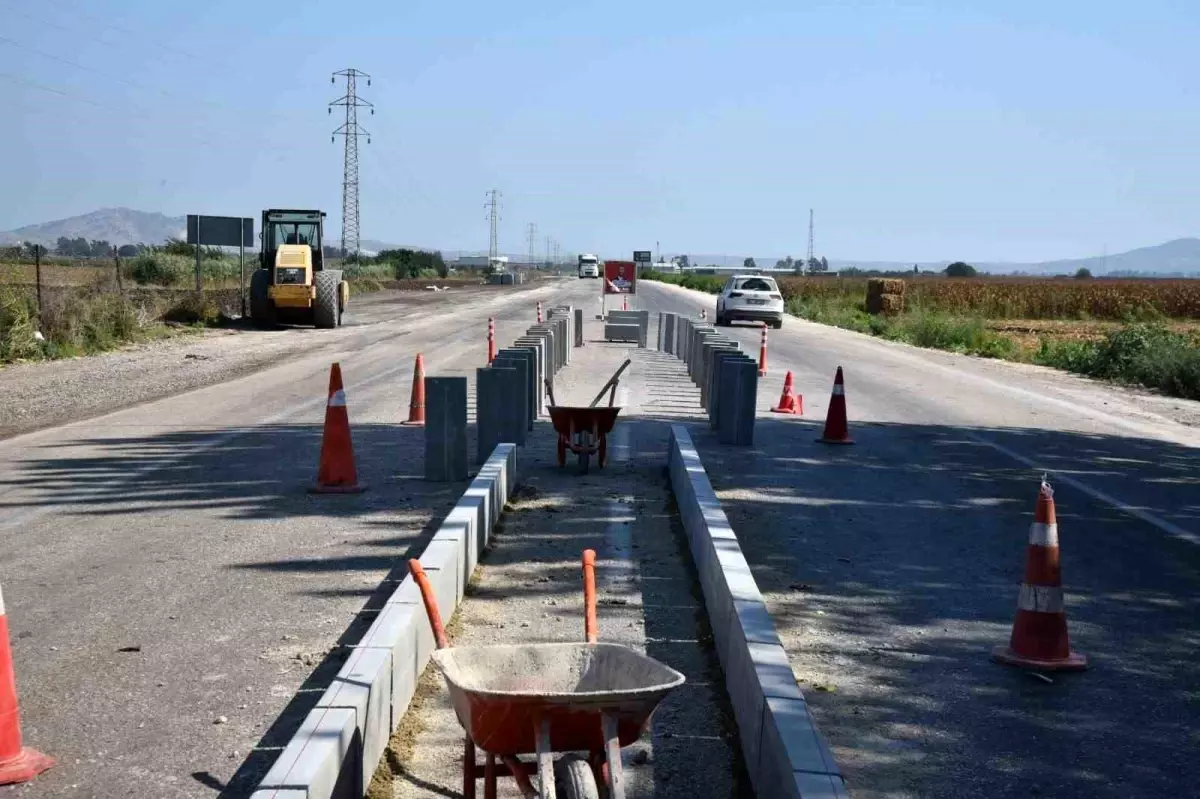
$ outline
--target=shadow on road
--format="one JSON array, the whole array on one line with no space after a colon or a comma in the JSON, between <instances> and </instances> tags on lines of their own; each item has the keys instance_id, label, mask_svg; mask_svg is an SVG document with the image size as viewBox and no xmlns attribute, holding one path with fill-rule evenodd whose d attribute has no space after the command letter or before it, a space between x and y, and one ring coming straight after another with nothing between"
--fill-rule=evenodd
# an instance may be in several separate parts
<instances>
[{"instance_id":1,"label":"shadow on road","mask_svg":"<svg viewBox=\"0 0 1200 799\"><path fill-rule=\"evenodd\" d=\"M721 447L709 431L692 427L703 459L768 603L819 724L830 740L852 786L868 795L1108 797L1178 793L1200 724L1200 668L1194 656L1200 643L1200 550L1059 481L1055 486L1072 645L1091 657L1092 669L1082 675L1038 677L989 662L990 647L1008 641L1020 586L1028 534L1040 476L978 439L1000 444L1187 530L1200 529L1200 452L1158 441L1029 430L851 423L856 446L830 448L815 442L821 425L807 420L763 418L758 423L754 448Z\"/></svg>"}]
</instances>

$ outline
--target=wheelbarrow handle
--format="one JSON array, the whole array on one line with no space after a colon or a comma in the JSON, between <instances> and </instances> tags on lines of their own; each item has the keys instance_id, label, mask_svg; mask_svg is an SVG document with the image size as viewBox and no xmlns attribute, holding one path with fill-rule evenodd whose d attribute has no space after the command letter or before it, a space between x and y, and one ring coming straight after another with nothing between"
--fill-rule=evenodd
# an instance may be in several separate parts
<instances>
[{"instance_id":1,"label":"wheelbarrow handle","mask_svg":"<svg viewBox=\"0 0 1200 799\"><path fill-rule=\"evenodd\" d=\"M557 405L554 395L551 380L545 377L544 381L547 395L548 396L552 407L556 407Z\"/></svg>"},{"instance_id":2,"label":"wheelbarrow handle","mask_svg":"<svg viewBox=\"0 0 1200 799\"><path fill-rule=\"evenodd\" d=\"M408 563L410 572L419 587L424 605L434 634L437 649L444 649L448 647L448 642L432 586L418 559L410 559Z\"/></svg>"},{"instance_id":3,"label":"wheelbarrow handle","mask_svg":"<svg viewBox=\"0 0 1200 799\"><path fill-rule=\"evenodd\" d=\"M595 407L603 397L606 392L612 385L613 391L613 396L615 396L615 389L621 375L624 371L631 363L631 359L626 359L614 374L604 385L600 390L595 399L591 402L589 407ZM612 404L612 398L610 398L610 407Z\"/></svg>"},{"instance_id":4,"label":"wheelbarrow handle","mask_svg":"<svg viewBox=\"0 0 1200 799\"><path fill-rule=\"evenodd\" d=\"M585 605L585 639L587 643L596 643L598 639L597 605L595 572L596 552L591 549L587 549L583 551L582 559Z\"/></svg>"}]
</instances>

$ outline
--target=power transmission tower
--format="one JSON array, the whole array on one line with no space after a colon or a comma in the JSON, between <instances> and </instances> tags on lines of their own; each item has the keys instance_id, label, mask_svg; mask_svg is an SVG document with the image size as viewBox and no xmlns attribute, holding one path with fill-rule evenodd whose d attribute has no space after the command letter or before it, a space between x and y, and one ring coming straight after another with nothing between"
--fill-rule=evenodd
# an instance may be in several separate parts
<instances>
[{"instance_id":1,"label":"power transmission tower","mask_svg":"<svg viewBox=\"0 0 1200 799\"><path fill-rule=\"evenodd\" d=\"M813 211L810 207L810 216L808 238L807 254L805 271L813 272L814 258L814 232Z\"/></svg>"},{"instance_id":2,"label":"power transmission tower","mask_svg":"<svg viewBox=\"0 0 1200 799\"><path fill-rule=\"evenodd\" d=\"M361 107L370 108L372 116L374 112L373 105L357 96L356 87L358 78L366 78L370 87L370 76L358 70L351 68L333 73L330 83L335 83L338 76L346 79L346 95L328 104L328 110L331 115L334 106L345 107L345 122L332 133L331 141L335 141L337 135L345 136L343 194L343 211L341 241L343 260L351 252L357 257L360 247L359 222L359 184L358 137L365 136L370 144L370 134L357 123L357 110Z\"/></svg>"},{"instance_id":3,"label":"power transmission tower","mask_svg":"<svg viewBox=\"0 0 1200 799\"><path fill-rule=\"evenodd\" d=\"M488 192L488 200L485 206L488 210L488 214L490 226L489 265L498 257L498 222L500 218L500 212L499 201L502 193L497 189L493 189Z\"/></svg>"},{"instance_id":4,"label":"power transmission tower","mask_svg":"<svg viewBox=\"0 0 1200 799\"><path fill-rule=\"evenodd\" d=\"M547 236L545 238L545 262L548 267L551 263L552 243L551 237Z\"/></svg>"},{"instance_id":5,"label":"power transmission tower","mask_svg":"<svg viewBox=\"0 0 1200 799\"><path fill-rule=\"evenodd\" d=\"M528 256L530 267L536 268L536 254L537 232L537 223L530 222L527 228Z\"/></svg>"}]
</instances>

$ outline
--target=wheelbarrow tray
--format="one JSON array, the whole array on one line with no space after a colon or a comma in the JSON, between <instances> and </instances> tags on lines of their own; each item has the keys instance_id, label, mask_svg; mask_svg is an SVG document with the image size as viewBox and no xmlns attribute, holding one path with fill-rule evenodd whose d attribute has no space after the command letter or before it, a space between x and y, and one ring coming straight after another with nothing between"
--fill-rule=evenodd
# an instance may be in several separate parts
<instances>
[{"instance_id":1,"label":"wheelbarrow tray","mask_svg":"<svg viewBox=\"0 0 1200 799\"><path fill-rule=\"evenodd\" d=\"M684 675L654 659L625 646L608 643L561 643L449 648L435 651L432 656L445 679L458 719L475 746L497 756L512 756L537 753L535 733L542 720L550 721L550 749L557 752L604 750L601 713L617 720L620 747L635 743L663 696L686 681Z\"/></svg>"},{"instance_id":2,"label":"wheelbarrow tray","mask_svg":"<svg viewBox=\"0 0 1200 799\"><path fill-rule=\"evenodd\" d=\"M569 436L574 432L586 431L591 432L594 423L597 427L596 432L602 436L612 431L621 408L613 406L590 407L552 406L548 408L554 428L560 435Z\"/></svg>"}]
</instances>

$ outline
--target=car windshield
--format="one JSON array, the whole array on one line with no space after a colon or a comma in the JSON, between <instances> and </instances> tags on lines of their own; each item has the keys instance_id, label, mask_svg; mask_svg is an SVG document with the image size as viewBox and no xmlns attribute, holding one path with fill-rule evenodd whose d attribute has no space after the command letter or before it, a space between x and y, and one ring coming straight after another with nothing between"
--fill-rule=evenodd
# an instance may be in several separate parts
<instances>
[{"instance_id":1,"label":"car windshield","mask_svg":"<svg viewBox=\"0 0 1200 799\"><path fill-rule=\"evenodd\" d=\"M738 281L735 288L748 291L757 291L770 292L777 291L773 282L767 279L757 278L750 278Z\"/></svg>"}]
</instances>

